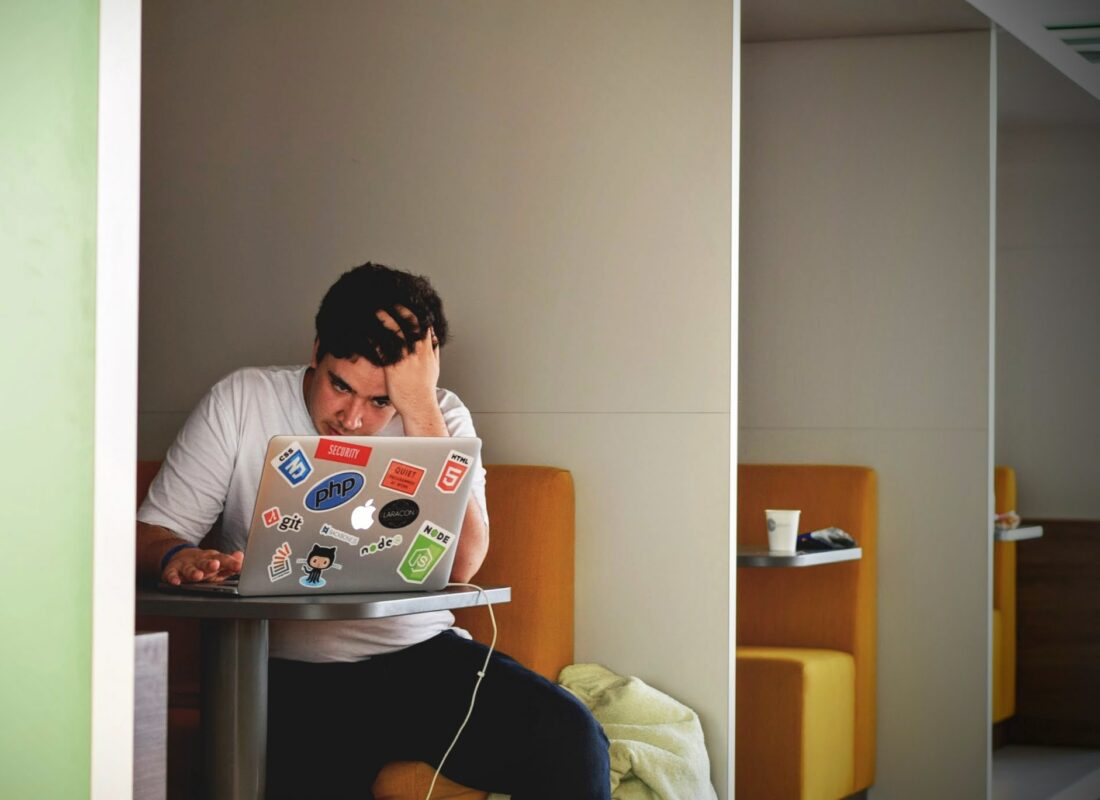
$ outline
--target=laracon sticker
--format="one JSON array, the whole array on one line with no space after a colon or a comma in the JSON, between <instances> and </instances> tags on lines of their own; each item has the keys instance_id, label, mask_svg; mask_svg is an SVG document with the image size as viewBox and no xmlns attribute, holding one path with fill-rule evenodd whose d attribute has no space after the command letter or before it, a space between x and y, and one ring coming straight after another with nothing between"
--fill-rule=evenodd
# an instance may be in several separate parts
<instances>
[{"instance_id":1,"label":"laracon sticker","mask_svg":"<svg viewBox=\"0 0 1100 800\"><path fill-rule=\"evenodd\" d=\"M353 509L351 516L352 527L357 530L367 530L374 525L374 515L375 509L373 499L368 499L366 503Z\"/></svg>"},{"instance_id":2,"label":"laracon sticker","mask_svg":"<svg viewBox=\"0 0 1100 800\"><path fill-rule=\"evenodd\" d=\"M264 526L269 528L277 524L283 516L277 506L265 510L262 514L262 519Z\"/></svg>"},{"instance_id":3,"label":"laracon sticker","mask_svg":"<svg viewBox=\"0 0 1100 800\"><path fill-rule=\"evenodd\" d=\"M315 454L315 458L355 465L362 467L367 467L373 448L362 445L351 444L334 439L320 438Z\"/></svg>"},{"instance_id":4,"label":"laracon sticker","mask_svg":"<svg viewBox=\"0 0 1100 800\"><path fill-rule=\"evenodd\" d=\"M373 542L360 548L359 554L361 557L375 554L391 548L399 546L403 541L402 535L398 534L392 536L381 536L377 542Z\"/></svg>"},{"instance_id":5,"label":"laracon sticker","mask_svg":"<svg viewBox=\"0 0 1100 800\"><path fill-rule=\"evenodd\" d=\"M410 499L399 499L391 501L381 508L378 514L378 521L383 527L391 529L403 528L413 523L417 519L420 510L416 502Z\"/></svg>"},{"instance_id":6,"label":"laracon sticker","mask_svg":"<svg viewBox=\"0 0 1100 800\"><path fill-rule=\"evenodd\" d=\"M425 474L424 468L403 462L392 458L380 483L380 487L411 496L415 495Z\"/></svg>"},{"instance_id":7,"label":"laracon sticker","mask_svg":"<svg viewBox=\"0 0 1100 800\"><path fill-rule=\"evenodd\" d=\"M326 523L321 526L319 531L320 535L337 539L353 546L359 544L359 537L345 532L335 528L331 525Z\"/></svg>"},{"instance_id":8,"label":"laracon sticker","mask_svg":"<svg viewBox=\"0 0 1100 800\"><path fill-rule=\"evenodd\" d=\"M443 493L453 494L458 488L472 464L472 459L468 456L457 451L451 450L443 466L436 483L436 488Z\"/></svg>"},{"instance_id":9,"label":"laracon sticker","mask_svg":"<svg viewBox=\"0 0 1100 800\"><path fill-rule=\"evenodd\" d=\"M305 505L308 510L316 512L328 511L344 504L352 499L365 486L365 478L361 473L354 471L349 471L336 474L323 479L309 489L305 497Z\"/></svg>"},{"instance_id":10,"label":"laracon sticker","mask_svg":"<svg viewBox=\"0 0 1100 800\"><path fill-rule=\"evenodd\" d=\"M288 542L285 542L278 547L273 555L270 563L268 569L269 578L271 582L275 582L291 575L292 569L290 559L292 551Z\"/></svg>"},{"instance_id":11,"label":"laracon sticker","mask_svg":"<svg viewBox=\"0 0 1100 800\"><path fill-rule=\"evenodd\" d=\"M426 520L418 531L397 569L398 574L408 583L423 584L455 540L455 535Z\"/></svg>"},{"instance_id":12,"label":"laracon sticker","mask_svg":"<svg viewBox=\"0 0 1100 800\"><path fill-rule=\"evenodd\" d=\"M342 565L335 563L337 546L328 547L315 543L305 559L297 559L296 563L303 565L301 570L306 574L298 580L300 585L311 588L320 588L326 585L326 581L322 575L323 571L330 569L342 570Z\"/></svg>"},{"instance_id":13,"label":"laracon sticker","mask_svg":"<svg viewBox=\"0 0 1100 800\"><path fill-rule=\"evenodd\" d=\"M295 441L273 458L270 463L284 478L292 486L297 486L307 479L312 472L312 466L302 449L299 442Z\"/></svg>"}]
</instances>

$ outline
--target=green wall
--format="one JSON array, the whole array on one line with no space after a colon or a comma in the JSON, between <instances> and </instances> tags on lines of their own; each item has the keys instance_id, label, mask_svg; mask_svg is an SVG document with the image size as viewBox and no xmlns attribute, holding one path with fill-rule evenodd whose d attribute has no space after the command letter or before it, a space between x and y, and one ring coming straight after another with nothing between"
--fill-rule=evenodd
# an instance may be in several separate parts
<instances>
[{"instance_id":1,"label":"green wall","mask_svg":"<svg viewBox=\"0 0 1100 800\"><path fill-rule=\"evenodd\" d=\"M2 387L0 393L3 452L0 465L5 563L0 591L0 798L79 798L89 796L90 778L93 428L97 129L98 7L96 0L0 0L0 303Z\"/></svg>"}]
</instances>

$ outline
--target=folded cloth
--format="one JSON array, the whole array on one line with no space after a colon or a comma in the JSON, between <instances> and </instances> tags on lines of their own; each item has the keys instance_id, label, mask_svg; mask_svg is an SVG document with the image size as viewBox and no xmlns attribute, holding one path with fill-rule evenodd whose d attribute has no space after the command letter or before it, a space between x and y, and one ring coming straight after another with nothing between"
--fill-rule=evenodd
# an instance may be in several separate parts
<instances>
[{"instance_id":1,"label":"folded cloth","mask_svg":"<svg viewBox=\"0 0 1100 800\"><path fill-rule=\"evenodd\" d=\"M835 527L829 527L798 535L796 546L796 550L813 551L844 549L855 547L857 543L852 536L842 529Z\"/></svg>"}]
</instances>

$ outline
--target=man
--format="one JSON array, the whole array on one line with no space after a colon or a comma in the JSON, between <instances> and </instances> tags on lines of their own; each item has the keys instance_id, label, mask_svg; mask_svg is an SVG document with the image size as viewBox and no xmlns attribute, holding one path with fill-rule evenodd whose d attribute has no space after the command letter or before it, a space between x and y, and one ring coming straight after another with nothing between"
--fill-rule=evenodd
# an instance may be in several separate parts
<instances>
[{"instance_id":1,"label":"man","mask_svg":"<svg viewBox=\"0 0 1100 800\"><path fill-rule=\"evenodd\" d=\"M316 336L309 366L238 370L216 384L186 421L138 513L137 553L139 577L173 583L221 580L239 571L268 439L274 435L475 436L471 414L453 393L437 388L440 350L448 338L441 300L425 278L369 263L345 273L327 292L316 317ZM270 625L268 797L370 797L374 777L385 763L397 760L425 761L437 766L463 719L487 648L454 631L451 612L435 612L376 620L330 621L273 621ZM473 714L442 770L448 777L470 787L511 794L515 800L610 798L607 740L585 707L570 695L502 654L495 653L479 691ZM489 542L483 467L478 463L450 580L467 582L482 564ZM220 516L221 532L216 550L196 546Z\"/></svg>"}]
</instances>

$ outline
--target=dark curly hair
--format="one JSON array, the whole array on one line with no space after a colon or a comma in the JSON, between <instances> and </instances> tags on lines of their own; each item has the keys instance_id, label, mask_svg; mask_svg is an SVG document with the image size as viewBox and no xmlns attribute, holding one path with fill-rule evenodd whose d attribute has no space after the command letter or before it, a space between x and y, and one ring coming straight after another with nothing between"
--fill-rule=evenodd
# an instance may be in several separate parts
<instances>
[{"instance_id":1,"label":"dark curly hair","mask_svg":"<svg viewBox=\"0 0 1100 800\"><path fill-rule=\"evenodd\" d=\"M319 361L326 353L338 358L349 358L356 355L364 357L377 366L385 366L398 362L407 355L411 346L425 337L430 326L441 348L447 341L448 327L441 300L427 278L369 262L344 273L326 292L315 319ZM386 311L400 326L403 338L385 327L377 317L377 311ZM396 310L400 306L412 313L415 320L408 319Z\"/></svg>"}]
</instances>

